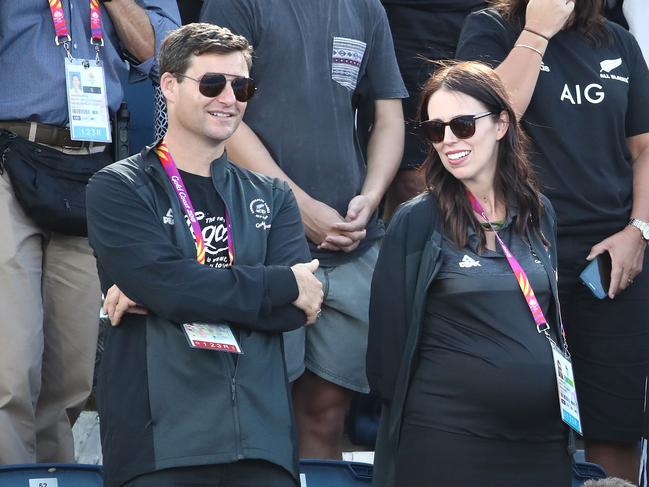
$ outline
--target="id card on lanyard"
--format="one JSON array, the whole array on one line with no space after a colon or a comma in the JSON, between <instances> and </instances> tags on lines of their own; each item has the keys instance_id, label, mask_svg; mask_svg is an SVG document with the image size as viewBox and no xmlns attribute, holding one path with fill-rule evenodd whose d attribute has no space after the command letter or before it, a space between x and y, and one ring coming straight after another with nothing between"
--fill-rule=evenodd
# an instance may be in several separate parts
<instances>
[{"instance_id":1,"label":"id card on lanyard","mask_svg":"<svg viewBox=\"0 0 649 487\"><path fill-rule=\"evenodd\" d=\"M582 429L573 372L564 331L563 323L560 318L561 338L563 342L564 352L559 348L548 332L550 327L537 300L530 282L525 271L506 245L488 218L482 206L471 192L467 190L467 195L473 210L478 214L489 224L497 239L513 272L535 322L538 333L545 335L551 347L558 391L559 406L562 420L575 431L581 435Z\"/></svg>"},{"instance_id":2,"label":"id card on lanyard","mask_svg":"<svg viewBox=\"0 0 649 487\"><path fill-rule=\"evenodd\" d=\"M195 215L195 211L185 185L166 144L162 141L154 149L189 221L196 246L196 258L199 263L204 265L206 260L205 251L205 244L201 228ZM182 327L190 347L208 350L223 351L231 353L244 354L229 324L225 323L184 323ZM225 217L227 230L229 267L234 263L234 249L232 239L232 233L229 212L226 205L225 210Z\"/></svg>"},{"instance_id":3,"label":"id card on lanyard","mask_svg":"<svg viewBox=\"0 0 649 487\"><path fill-rule=\"evenodd\" d=\"M99 57L100 47L104 45L101 24L101 12L98 0L90 0L90 23L91 31L90 44L95 46L96 56L94 60L73 58L69 45L71 39L67 26L64 11L60 0L50 0L49 4L55 31L55 43L63 46L66 54L65 67L66 92L68 104L68 116L70 127L70 135L72 140L106 143L111 143L111 135L110 118L108 109L104 68Z\"/></svg>"}]
</instances>

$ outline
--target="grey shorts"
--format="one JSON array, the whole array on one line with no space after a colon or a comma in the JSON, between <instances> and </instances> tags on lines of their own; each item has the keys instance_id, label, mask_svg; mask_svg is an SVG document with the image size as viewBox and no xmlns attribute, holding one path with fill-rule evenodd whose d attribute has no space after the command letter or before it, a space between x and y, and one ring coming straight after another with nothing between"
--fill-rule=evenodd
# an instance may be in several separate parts
<instances>
[{"instance_id":1,"label":"grey shorts","mask_svg":"<svg viewBox=\"0 0 649 487\"><path fill-rule=\"evenodd\" d=\"M315 276L323 283L324 297L321 316L314 325L298 329L284 334L286 364L289 380L294 381L305 372L305 368L328 381L351 390L365 393L369 392L365 366L368 330L368 310L371 279L381 243L378 241L356 259L338 266L318 268Z\"/></svg>"}]
</instances>

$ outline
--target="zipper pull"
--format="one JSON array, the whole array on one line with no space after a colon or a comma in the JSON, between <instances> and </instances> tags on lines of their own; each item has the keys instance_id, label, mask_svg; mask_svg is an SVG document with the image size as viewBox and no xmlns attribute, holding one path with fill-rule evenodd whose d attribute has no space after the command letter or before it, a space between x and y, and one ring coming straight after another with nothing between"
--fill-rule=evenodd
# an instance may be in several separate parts
<instances>
[{"instance_id":1,"label":"zipper pull","mask_svg":"<svg viewBox=\"0 0 649 487\"><path fill-rule=\"evenodd\" d=\"M235 379L233 376L231 384L231 397L233 404L235 401L236 387L235 383Z\"/></svg>"}]
</instances>

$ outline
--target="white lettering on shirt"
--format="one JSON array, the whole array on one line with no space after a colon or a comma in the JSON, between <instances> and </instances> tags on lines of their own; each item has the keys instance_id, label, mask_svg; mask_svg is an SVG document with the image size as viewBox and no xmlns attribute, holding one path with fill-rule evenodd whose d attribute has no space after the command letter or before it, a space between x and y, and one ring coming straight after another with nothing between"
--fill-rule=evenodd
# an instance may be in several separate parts
<instances>
[{"instance_id":1,"label":"white lettering on shirt","mask_svg":"<svg viewBox=\"0 0 649 487\"><path fill-rule=\"evenodd\" d=\"M582 89L581 85L575 85L574 97L569 85L565 83L560 100L564 101L568 100L572 104L582 105L582 95L590 104L599 104L605 99L605 93L601 85L595 83L591 83Z\"/></svg>"}]
</instances>

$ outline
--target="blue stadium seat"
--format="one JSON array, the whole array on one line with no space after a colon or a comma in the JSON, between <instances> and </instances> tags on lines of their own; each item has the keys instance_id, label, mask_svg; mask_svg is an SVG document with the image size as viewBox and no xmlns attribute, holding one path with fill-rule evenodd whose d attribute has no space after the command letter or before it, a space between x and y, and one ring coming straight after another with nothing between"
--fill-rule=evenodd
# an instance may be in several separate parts
<instances>
[{"instance_id":1,"label":"blue stadium seat","mask_svg":"<svg viewBox=\"0 0 649 487\"><path fill-rule=\"evenodd\" d=\"M0 487L103 487L102 467L98 465L68 464L26 464L22 465L6 465L0 466Z\"/></svg>"}]
</instances>

